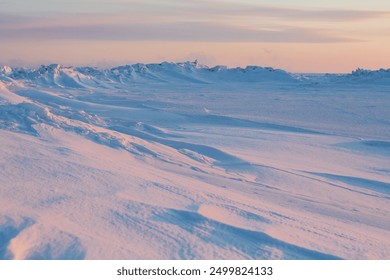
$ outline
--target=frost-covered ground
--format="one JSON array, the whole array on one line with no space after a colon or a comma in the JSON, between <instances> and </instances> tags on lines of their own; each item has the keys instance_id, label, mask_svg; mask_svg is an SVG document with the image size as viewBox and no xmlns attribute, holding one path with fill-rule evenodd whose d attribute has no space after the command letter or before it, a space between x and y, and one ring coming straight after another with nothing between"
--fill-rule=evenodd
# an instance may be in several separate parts
<instances>
[{"instance_id":1,"label":"frost-covered ground","mask_svg":"<svg viewBox=\"0 0 390 280\"><path fill-rule=\"evenodd\" d=\"M208 68L193 63L162 64L124 66L108 70L65 67L54 65L33 69L0 67L0 259L335 259L390 259L390 70L373 71L358 70L348 75L295 75L269 68L249 67L244 69Z\"/></svg>"}]
</instances>

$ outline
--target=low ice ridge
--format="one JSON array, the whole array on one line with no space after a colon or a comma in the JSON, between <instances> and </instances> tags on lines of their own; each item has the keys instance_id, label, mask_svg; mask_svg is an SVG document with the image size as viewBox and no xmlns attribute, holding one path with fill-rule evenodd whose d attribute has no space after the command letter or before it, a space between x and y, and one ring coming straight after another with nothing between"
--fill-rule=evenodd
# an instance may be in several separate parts
<instances>
[{"instance_id":1,"label":"low ice ridge","mask_svg":"<svg viewBox=\"0 0 390 280\"><path fill-rule=\"evenodd\" d=\"M150 81L166 83L178 82L195 83L213 83L217 81L234 82L260 81L275 80L289 82L296 80L290 74L283 70L274 69L270 67L248 66L245 68L230 68L222 66L209 67L196 62L190 62L176 63L166 62L150 64L146 64L140 63L115 67L110 69L100 69L93 67L82 67L64 66L59 64L43 65L37 68L25 68L4 66L0 68L0 76L2 79L9 78L16 80L29 80L41 85L45 85L63 87L86 87L108 82L112 84L114 83L125 84L135 82L141 82Z\"/></svg>"},{"instance_id":2,"label":"low ice ridge","mask_svg":"<svg viewBox=\"0 0 390 280\"><path fill-rule=\"evenodd\" d=\"M370 70L358 68L351 73L350 76L356 77L367 78L390 78L390 68L388 69L384 69L382 68L378 70Z\"/></svg>"},{"instance_id":3,"label":"low ice ridge","mask_svg":"<svg viewBox=\"0 0 390 280\"><path fill-rule=\"evenodd\" d=\"M140 63L119 66L107 69L101 69L89 66L81 67L65 66L58 64L43 65L37 68L14 67L4 66L0 67L0 80L8 81L12 80L23 81L29 81L41 86L45 86L65 88L93 88L97 87L110 88L116 88L122 85L150 82L164 84L218 84L272 82L285 83L317 83L342 82L346 81L354 83L359 82L374 82L382 84L390 84L390 69L368 70L359 68L348 74L327 74L323 75L301 74L295 74L283 70L270 67L252 66L231 68L219 65L212 67L198 63L198 61L190 62L189 61L175 63L171 62L153 63L148 64Z\"/></svg>"}]
</instances>

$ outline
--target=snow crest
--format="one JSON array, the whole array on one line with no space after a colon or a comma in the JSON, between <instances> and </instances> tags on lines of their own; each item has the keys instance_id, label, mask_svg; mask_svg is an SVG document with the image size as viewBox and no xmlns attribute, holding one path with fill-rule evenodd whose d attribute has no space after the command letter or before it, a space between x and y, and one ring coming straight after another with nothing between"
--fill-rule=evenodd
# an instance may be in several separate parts
<instances>
[{"instance_id":1,"label":"snow crest","mask_svg":"<svg viewBox=\"0 0 390 280\"><path fill-rule=\"evenodd\" d=\"M227 82L257 82L275 80L282 82L290 82L294 80L288 72L267 67L249 66L245 68L229 68L222 66L218 66L210 68L195 61L196 62L173 63L165 62L157 64L137 64L121 66L109 69L100 69L92 67L67 67L57 64L42 66L36 69L26 68L12 68L4 65L0 70L0 74L3 78L7 77L16 80L27 80L40 85L73 88L94 86L104 83L130 83L151 81L165 83L212 83L224 81Z\"/></svg>"}]
</instances>

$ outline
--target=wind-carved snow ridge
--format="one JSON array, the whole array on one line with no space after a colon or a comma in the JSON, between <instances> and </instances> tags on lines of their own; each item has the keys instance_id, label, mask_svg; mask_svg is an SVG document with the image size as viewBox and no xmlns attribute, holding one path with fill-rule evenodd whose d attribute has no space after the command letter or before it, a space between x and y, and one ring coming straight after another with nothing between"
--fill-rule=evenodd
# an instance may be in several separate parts
<instances>
[{"instance_id":1,"label":"wind-carved snow ridge","mask_svg":"<svg viewBox=\"0 0 390 280\"><path fill-rule=\"evenodd\" d=\"M135 64L106 69L90 67L70 67L54 64L33 69L0 67L0 259L308 259L388 259L390 250L389 234L390 138L390 103L388 70L371 71L357 70L351 74L303 75L262 67L230 68L222 66L208 67L195 62L174 63L165 62L154 64Z\"/></svg>"},{"instance_id":2,"label":"wind-carved snow ridge","mask_svg":"<svg viewBox=\"0 0 390 280\"><path fill-rule=\"evenodd\" d=\"M373 71L374 70L367 70L358 68L358 69L352 72L348 77L352 79L359 80L363 82L372 81L382 81L387 83L390 84L390 69L381 69Z\"/></svg>"},{"instance_id":3,"label":"wind-carved snow ridge","mask_svg":"<svg viewBox=\"0 0 390 280\"><path fill-rule=\"evenodd\" d=\"M112 84L118 83L122 84L151 81L165 83L213 83L222 81L229 82L250 82L273 80L288 82L295 80L287 72L267 67L249 66L245 68L229 68L222 66L210 67L195 62L173 63L165 62L157 64L137 64L121 66L110 69L99 69L91 67L67 67L57 64L42 66L36 69L22 68L13 68L5 66L0 69L0 76L7 77L16 80L27 80L42 85L53 87L60 87L75 88L95 86L105 83Z\"/></svg>"},{"instance_id":4,"label":"wind-carved snow ridge","mask_svg":"<svg viewBox=\"0 0 390 280\"><path fill-rule=\"evenodd\" d=\"M230 68L223 66L209 67L195 62L172 63L166 62L151 64L145 64L139 63L130 65L120 66L109 69L100 69L93 67L79 67L65 66L57 64L43 65L35 69L31 68L14 68L7 66L0 67L0 80L24 80L33 82L37 84L51 87L82 88L97 87L114 87L118 84L129 84L150 82L175 84L176 83L210 84L221 83L229 83L265 82L274 81L289 83L293 82L318 81L318 75L305 75L289 73L283 70L267 67L253 66ZM389 83L390 69L370 70L358 69L349 74L327 74L328 78L334 81L346 79L357 82L378 81Z\"/></svg>"},{"instance_id":5,"label":"wind-carved snow ridge","mask_svg":"<svg viewBox=\"0 0 390 280\"><path fill-rule=\"evenodd\" d=\"M0 216L0 259L21 259L38 260L59 259L63 260L70 259L83 259L85 253L77 237L71 235L64 232L49 228L44 228L44 226L38 224L33 220L27 217L14 219L7 217Z\"/></svg>"},{"instance_id":6,"label":"wind-carved snow ridge","mask_svg":"<svg viewBox=\"0 0 390 280\"><path fill-rule=\"evenodd\" d=\"M379 85L390 85L390 69L368 70L359 68L348 74L326 74L323 80L337 83L343 82L359 84L364 83L373 83ZM310 77L305 76L309 80L312 78L317 79L314 76ZM321 78L316 81L321 83Z\"/></svg>"},{"instance_id":7,"label":"wind-carved snow ridge","mask_svg":"<svg viewBox=\"0 0 390 280\"><path fill-rule=\"evenodd\" d=\"M14 104L0 105L0 128L21 132L37 135L36 131L33 126L37 124L44 123L50 124L56 126L56 124L52 117L53 117L47 107L45 108L38 106L32 103L23 102L15 105Z\"/></svg>"}]
</instances>

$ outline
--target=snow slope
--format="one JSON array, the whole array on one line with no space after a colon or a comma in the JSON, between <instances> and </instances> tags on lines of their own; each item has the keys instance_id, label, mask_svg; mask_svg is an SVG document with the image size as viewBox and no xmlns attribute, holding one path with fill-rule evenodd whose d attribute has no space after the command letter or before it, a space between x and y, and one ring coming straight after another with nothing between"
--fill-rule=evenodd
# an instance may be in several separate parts
<instances>
[{"instance_id":1,"label":"snow slope","mask_svg":"<svg viewBox=\"0 0 390 280\"><path fill-rule=\"evenodd\" d=\"M102 70L90 67L43 66L37 69L0 67L0 259L390 259L390 120L390 70L369 71L359 70L347 75L300 75L270 68L254 67L241 68L207 67L194 62L138 64Z\"/></svg>"}]
</instances>

